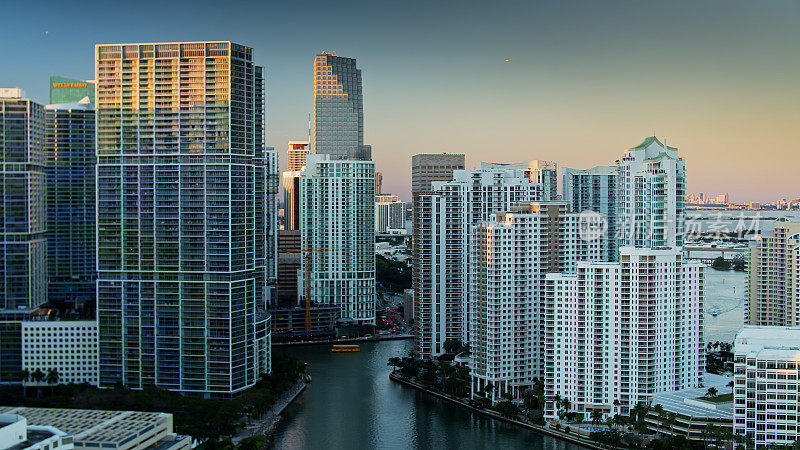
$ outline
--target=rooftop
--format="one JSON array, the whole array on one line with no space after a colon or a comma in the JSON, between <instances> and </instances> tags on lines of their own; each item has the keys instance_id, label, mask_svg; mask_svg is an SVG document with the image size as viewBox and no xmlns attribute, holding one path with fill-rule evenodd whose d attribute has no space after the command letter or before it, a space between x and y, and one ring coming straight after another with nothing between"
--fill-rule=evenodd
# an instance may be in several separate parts
<instances>
[{"instance_id":1,"label":"rooftop","mask_svg":"<svg viewBox=\"0 0 800 450\"><path fill-rule=\"evenodd\" d=\"M658 393L653 395L652 406L659 404L668 412L673 412L687 417L724 420L733 420L733 402L717 403L708 402L697 399L704 396L709 388L713 387L718 390L718 395L730 394L734 391L726 385L734 378L706 373L704 377L704 387Z\"/></svg>"},{"instance_id":2,"label":"rooftop","mask_svg":"<svg viewBox=\"0 0 800 450\"><path fill-rule=\"evenodd\" d=\"M735 339L734 346L734 353L739 354L757 354L758 357L767 358L776 358L796 360L800 360L800 327L760 326L754 326L746 325L740 330Z\"/></svg>"}]
</instances>

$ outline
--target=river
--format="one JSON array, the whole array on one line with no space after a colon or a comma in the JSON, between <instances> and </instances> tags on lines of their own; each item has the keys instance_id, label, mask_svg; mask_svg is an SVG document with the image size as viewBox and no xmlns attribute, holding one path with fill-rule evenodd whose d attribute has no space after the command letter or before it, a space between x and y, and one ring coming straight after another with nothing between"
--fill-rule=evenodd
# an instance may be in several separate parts
<instances>
[{"instance_id":1,"label":"river","mask_svg":"<svg viewBox=\"0 0 800 450\"><path fill-rule=\"evenodd\" d=\"M331 353L328 345L293 347L275 347L275 352L287 353L308 363L313 382L299 398L286 409L273 437L272 449L404 449L408 448L429 449L505 449L515 448L561 450L576 450L580 447L546 436L477 415L389 380L387 359L394 356L406 356L412 347L412 340L362 343L360 353Z\"/></svg>"}]
</instances>

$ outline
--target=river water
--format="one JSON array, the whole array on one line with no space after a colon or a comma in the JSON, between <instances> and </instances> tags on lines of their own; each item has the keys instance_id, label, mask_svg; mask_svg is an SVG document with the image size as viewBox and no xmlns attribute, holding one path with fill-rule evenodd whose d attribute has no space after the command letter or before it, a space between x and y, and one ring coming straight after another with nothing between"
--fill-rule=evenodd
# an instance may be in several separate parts
<instances>
[{"instance_id":1,"label":"river water","mask_svg":"<svg viewBox=\"0 0 800 450\"><path fill-rule=\"evenodd\" d=\"M328 345L293 347L275 347L275 353L284 352L308 363L313 382L284 413L284 417L273 436L272 449L404 449L408 448L429 449L510 449L515 448L561 450L576 450L581 448L540 434L476 415L470 412L389 380L387 359L394 356L406 356L412 347L412 340L360 343L361 351L357 353L331 353Z\"/></svg>"}]
</instances>

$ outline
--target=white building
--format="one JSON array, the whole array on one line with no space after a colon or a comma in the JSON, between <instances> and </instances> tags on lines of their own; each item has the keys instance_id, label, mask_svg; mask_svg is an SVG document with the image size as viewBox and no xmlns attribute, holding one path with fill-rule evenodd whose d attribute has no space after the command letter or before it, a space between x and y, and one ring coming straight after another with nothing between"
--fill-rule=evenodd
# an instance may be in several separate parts
<instances>
[{"instance_id":1,"label":"white building","mask_svg":"<svg viewBox=\"0 0 800 450\"><path fill-rule=\"evenodd\" d=\"M590 261L599 259L600 252L598 240L582 240L580 214L570 213L568 202L534 202L516 205L510 211L495 214L492 219L475 225L473 243L470 247L470 262L472 277L470 281L471 321L470 325L471 373L473 381L472 391L473 395L491 384L490 397L496 401L504 391L518 397L521 388L532 387L534 378L544 375L544 353L545 319L543 297L545 273L571 271L579 261Z\"/></svg>"},{"instance_id":2,"label":"white building","mask_svg":"<svg viewBox=\"0 0 800 450\"><path fill-rule=\"evenodd\" d=\"M734 432L741 435L746 435L754 440L755 448L791 446L800 436L800 415L798 409L798 394L800 387L798 380L798 370L800 370L800 327L745 326L736 336L734 344Z\"/></svg>"},{"instance_id":3,"label":"white building","mask_svg":"<svg viewBox=\"0 0 800 450\"><path fill-rule=\"evenodd\" d=\"M617 414L626 415L638 403L649 403L654 393L699 387L704 367L703 328L703 269L702 263L682 260L682 251L677 248L656 248L650 249L621 247L619 262L579 263L575 274L549 274L546 278L546 372L545 381L547 402L545 416L552 418L559 414L553 400L556 395L571 402L571 411L585 413L598 408L605 416Z\"/></svg>"},{"instance_id":4,"label":"white building","mask_svg":"<svg viewBox=\"0 0 800 450\"><path fill-rule=\"evenodd\" d=\"M329 154L308 155L306 168L301 177L301 238L302 254L300 276L298 281L301 304L305 296L305 283L309 283L311 303L318 305L337 305L341 307L341 319L361 324L375 324L375 274L374 163L368 160L350 159L335 159ZM311 280L306 280L306 272ZM308 272L305 267L310 264Z\"/></svg>"},{"instance_id":5,"label":"white building","mask_svg":"<svg viewBox=\"0 0 800 450\"><path fill-rule=\"evenodd\" d=\"M399 200L398 196L386 194L376 196L375 209L375 231L378 233L385 233L391 229L405 229L405 221L406 203Z\"/></svg>"},{"instance_id":6,"label":"white building","mask_svg":"<svg viewBox=\"0 0 800 450\"><path fill-rule=\"evenodd\" d=\"M745 323L751 325L786 326L800 326L800 223L779 219L774 222L771 235L759 236L754 245L749 248L748 267L748 293L745 308Z\"/></svg>"},{"instance_id":7,"label":"white building","mask_svg":"<svg viewBox=\"0 0 800 450\"><path fill-rule=\"evenodd\" d=\"M56 370L59 376L58 383L88 383L96 386L99 380L98 361L98 325L96 321L23 321L21 325L22 357L22 369L32 373L38 370L46 374L52 369Z\"/></svg>"},{"instance_id":8,"label":"white building","mask_svg":"<svg viewBox=\"0 0 800 450\"><path fill-rule=\"evenodd\" d=\"M432 181L430 191L421 191L415 194L414 248L415 252L413 276L415 322L416 326L415 347L421 357L426 358L438 356L444 352L443 345L446 340L459 340L466 344L469 340L468 332L469 314L469 289L470 279L468 259L472 241L472 225L484 220L489 220L493 213L508 210L518 202L528 202L540 200L542 196L542 185L530 181L521 170L505 169L454 170L452 181Z\"/></svg>"},{"instance_id":9,"label":"white building","mask_svg":"<svg viewBox=\"0 0 800 450\"><path fill-rule=\"evenodd\" d=\"M620 245L641 247L682 246L684 229L685 167L683 158L678 156L678 149L662 143L653 135L647 138L637 146L627 150L618 163L619 173L617 208L618 225L620 232Z\"/></svg>"},{"instance_id":10,"label":"white building","mask_svg":"<svg viewBox=\"0 0 800 450\"><path fill-rule=\"evenodd\" d=\"M0 449L23 450L71 450L74 448L73 441L73 437L67 433L51 426L40 426L28 425L28 421L25 417L15 414L0 414Z\"/></svg>"},{"instance_id":11,"label":"white building","mask_svg":"<svg viewBox=\"0 0 800 450\"><path fill-rule=\"evenodd\" d=\"M604 261L616 261L618 256L617 227L617 216L616 211L618 168L614 166L598 166L584 170L562 168L562 200L570 202L573 212L594 211L604 218L606 226L605 231L600 237Z\"/></svg>"},{"instance_id":12,"label":"white building","mask_svg":"<svg viewBox=\"0 0 800 450\"><path fill-rule=\"evenodd\" d=\"M554 201L558 200L558 176L557 163L553 161L537 160L530 160L532 161L517 163L503 163L481 162L477 165L479 169L515 169L522 170L527 178L532 182L542 184L543 188L543 192L542 201Z\"/></svg>"}]
</instances>

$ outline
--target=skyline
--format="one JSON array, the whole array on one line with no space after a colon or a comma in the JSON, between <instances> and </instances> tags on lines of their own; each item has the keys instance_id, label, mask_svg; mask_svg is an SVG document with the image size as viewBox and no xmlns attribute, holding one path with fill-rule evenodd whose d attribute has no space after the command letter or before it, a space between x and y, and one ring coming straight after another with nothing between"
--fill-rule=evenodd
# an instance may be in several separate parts
<instances>
[{"instance_id":1,"label":"skyline","mask_svg":"<svg viewBox=\"0 0 800 450\"><path fill-rule=\"evenodd\" d=\"M475 2L455 8L422 3L401 9L357 1L342 8L318 2L303 5L230 3L230 10L214 10L209 2L201 2L188 11L180 5L158 4L160 14L152 15L153 1L134 6L78 3L70 9L24 4L7 5L5 17L38 17L36 23L6 20L0 36L17 45L4 48L0 79L5 87L21 86L34 101L46 104L49 75L92 79L93 45L103 43L208 40L231 40L254 48L255 63L266 66L267 144L277 149L283 171L287 141L307 138L307 117L313 107L313 56L325 50L356 59L363 74L365 142L372 145L376 169L384 173L384 190L409 200L411 155L419 153L466 153L468 168L484 160L514 162L535 159L556 160L560 166L581 169L612 163L648 135L664 137L685 156L687 164L687 192L729 192L733 201L772 201L780 197L795 198L800 192L792 185L799 156L793 154L791 133L800 113L797 107L800 91L793 78L800 65L793 56L800 32L794 25L800 6L789 2L760 3L716 2L643 5L631 2L553 4L546 2L526 5L509 2L488 7ZM215 18L213 30L202 18L213 10ZM236 12L245 7L251 12L241 20Z\"/></svg>"}]
</instances>

